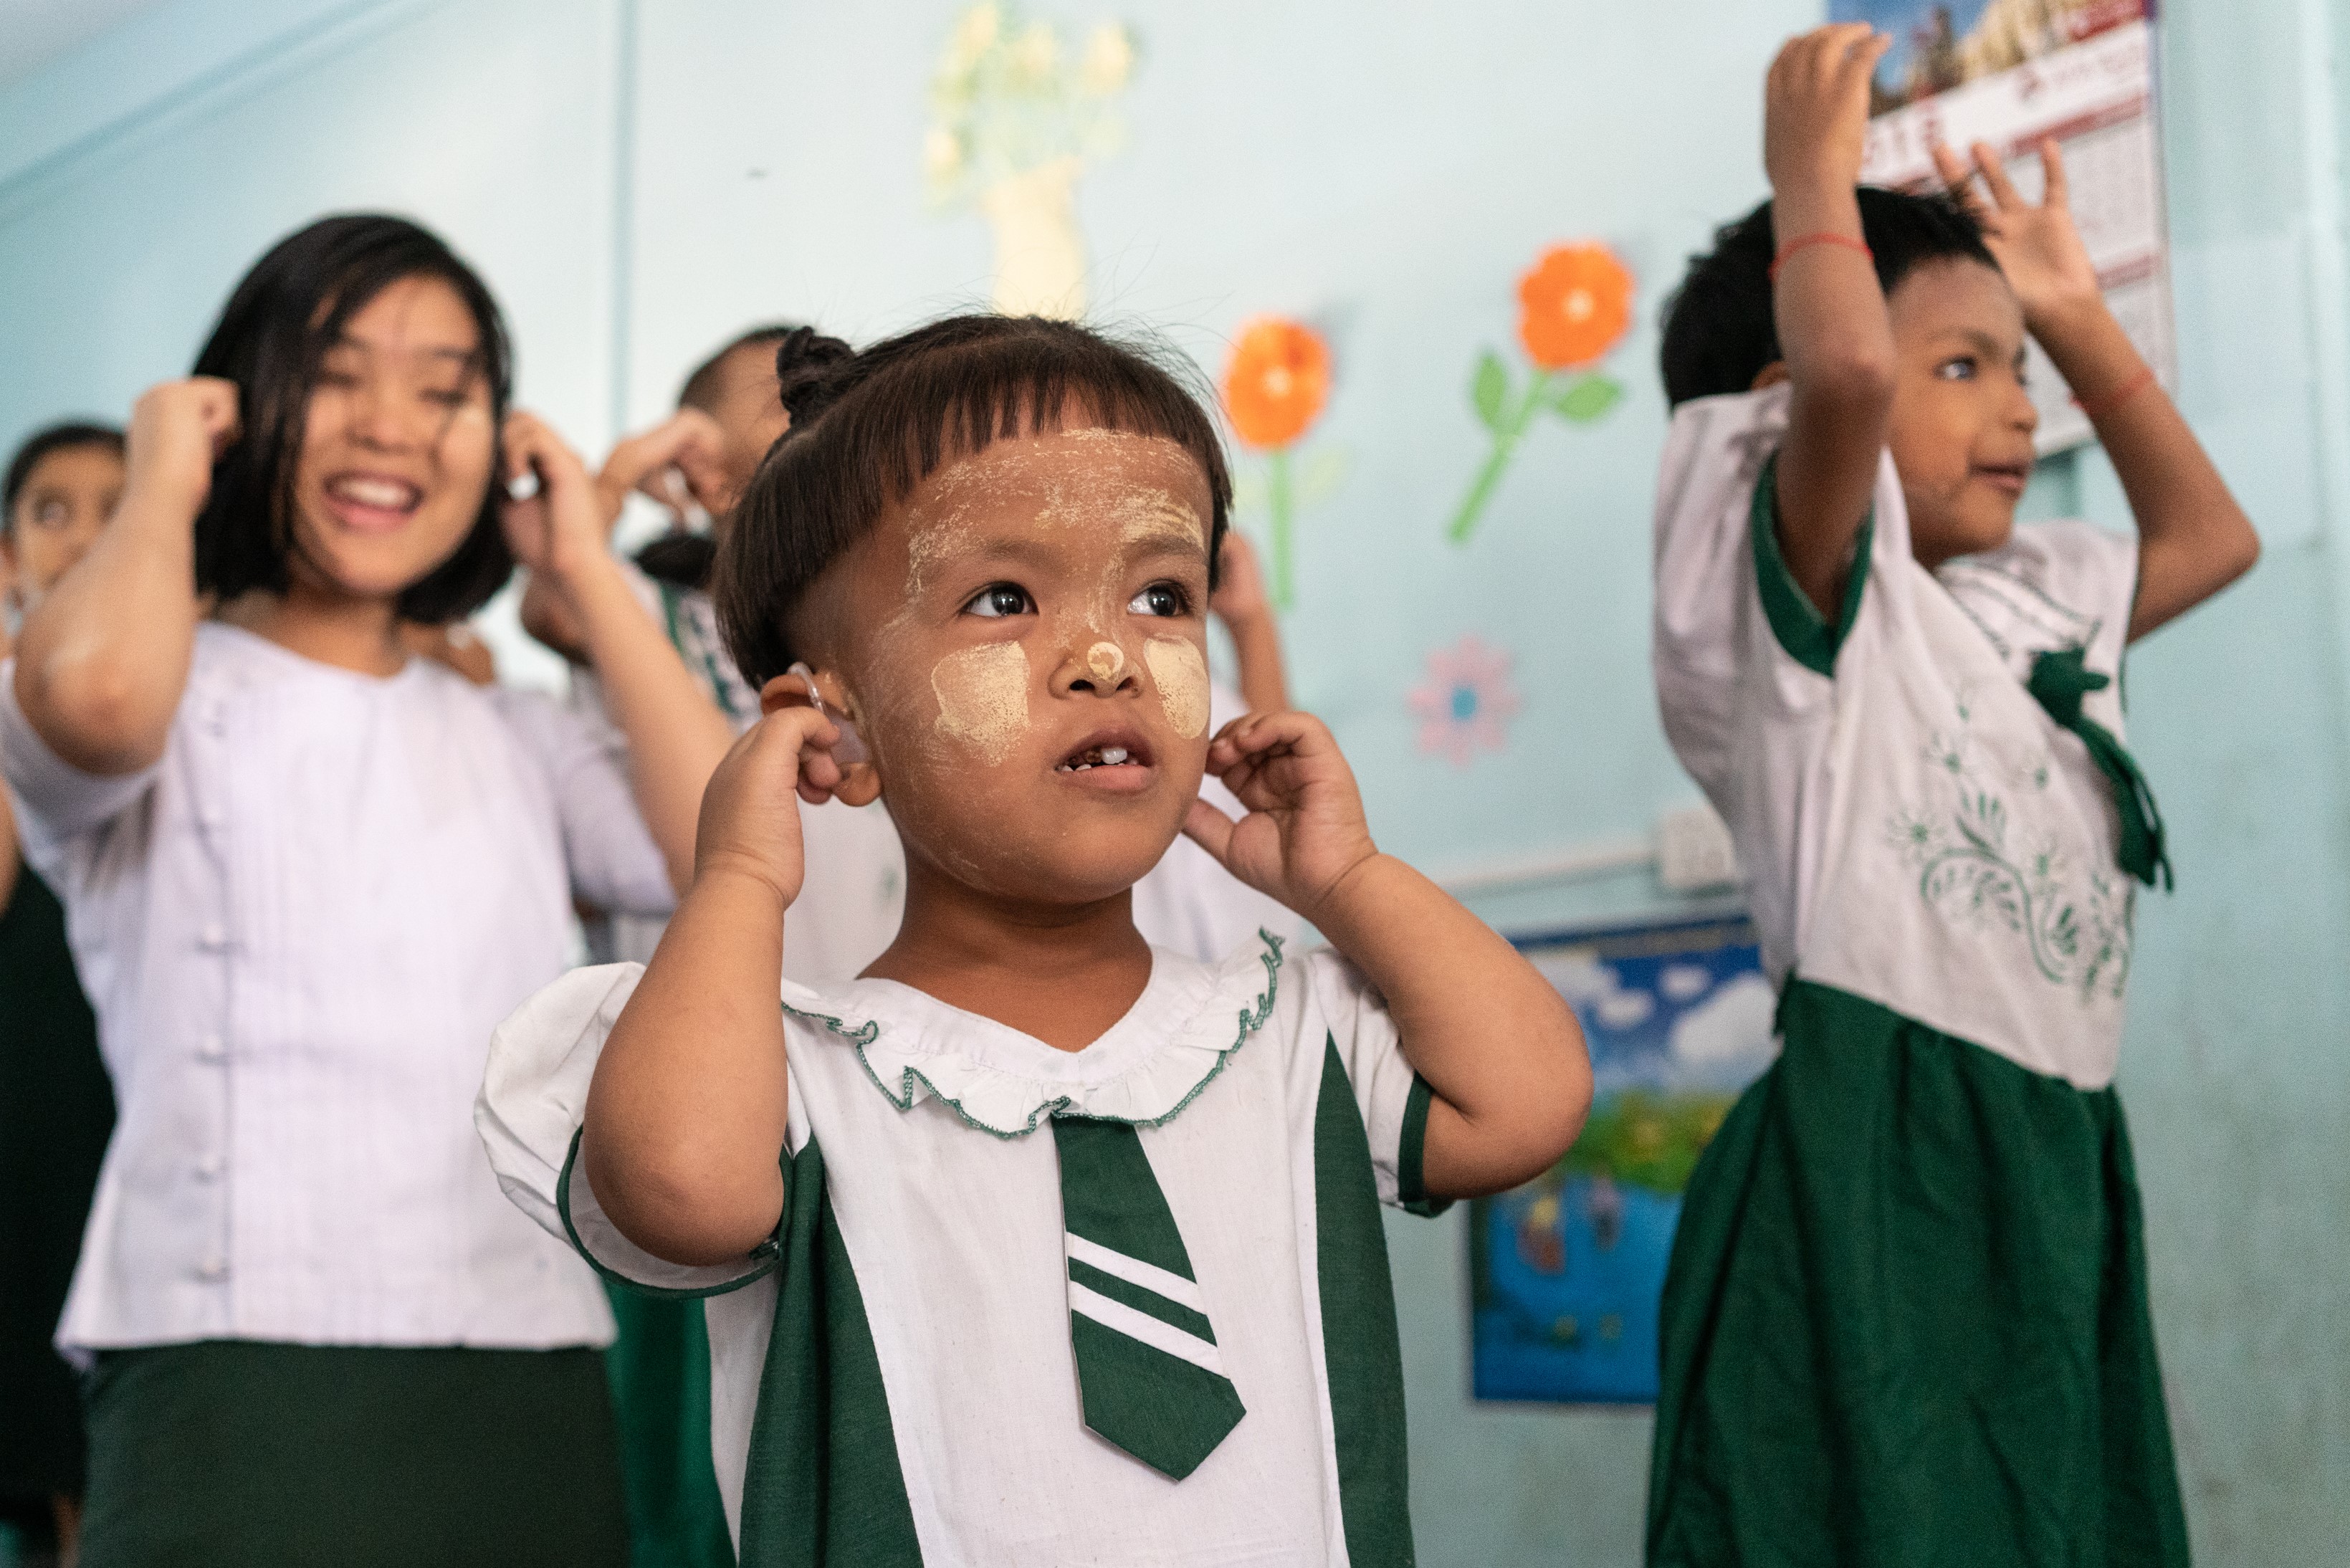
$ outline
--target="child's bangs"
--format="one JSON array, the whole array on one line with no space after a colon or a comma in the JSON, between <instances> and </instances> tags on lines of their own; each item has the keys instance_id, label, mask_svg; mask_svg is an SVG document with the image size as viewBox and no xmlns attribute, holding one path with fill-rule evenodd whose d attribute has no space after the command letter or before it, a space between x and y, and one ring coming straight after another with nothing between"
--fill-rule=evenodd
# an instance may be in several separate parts
<instances>
[{"instance_id":1,"label":"child's bangs","mask_svg":"<svg viewBox=\"0 0 2350 1568\"><path fill-rule=\"evenodd\" d=\"M865 469L884 480L874 512L902 504L941 468L979 456L998 441L1023 440L1064 430L1094 428L1171 441L1194 457L1210 486L1212 535L1221 539L1229 505L1229 478L1216 431L1198 401L1171 371L1137 353L1103 343L1107 354L1073 356L1044 342L994 342L907 367L902 379L882 373L848 419L843 435L852 446L866 446Z\"/></svg>"},{"instance_id":2,"label":"child's bangs","mask_svg":"<svg viewBox=\"0 0 2350 1568\"><path fill-rule=\"evenodd\" d=\"M806 369L785 362L796 352L787 345L778 360L793 426L770 452L737 508L714 584L729 651L754 686L782 672L799 656L786 627L815 579L868 535L885 512L904 504L941 469L983 453L995 443L1066 429L1096 428L1172 441L1198 462L1210 492L1211 581L1228 521L1232 486L1216 426L1191 382L1198 372L1170 351L1116 341L1082 326L1041 318L971 316L939 321L851 355L844 345Z\"/></svg>"}]
</instances>

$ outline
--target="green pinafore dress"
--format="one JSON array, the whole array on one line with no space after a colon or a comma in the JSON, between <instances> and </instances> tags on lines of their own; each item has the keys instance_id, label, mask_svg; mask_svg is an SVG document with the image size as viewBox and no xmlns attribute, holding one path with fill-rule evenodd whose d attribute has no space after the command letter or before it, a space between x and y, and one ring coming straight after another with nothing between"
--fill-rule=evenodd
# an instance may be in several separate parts
<instances>
[{"instance_id":1,"label":"green pinafore dress","mask_svg":"<svg viewBox=\"0 0 2350 1568\"><path fill-rule=\"evenodd\" d=\"M1786 425L1782 389L1685 404L1675 418L1659 511L1656 670L1668 734L1738 839L1768 968L1781 982L1779 1061L1739 1102L1692 1176L1666 1286L1648 1541L1652 1565L2183 1566L2188 1542L2147 1306L2141 1214L2126 1121L2113 1086L2137 883L2168 878L2158 815L2124 745L2117 680L2136 576L2135 543L2076 523L2022 527L2002 550L1926 571L1912 556L1899 485L1887 459L1836 618L1822 618L1795 587L1777 550L1772 462Z\"/></svg>"}]
</instances>

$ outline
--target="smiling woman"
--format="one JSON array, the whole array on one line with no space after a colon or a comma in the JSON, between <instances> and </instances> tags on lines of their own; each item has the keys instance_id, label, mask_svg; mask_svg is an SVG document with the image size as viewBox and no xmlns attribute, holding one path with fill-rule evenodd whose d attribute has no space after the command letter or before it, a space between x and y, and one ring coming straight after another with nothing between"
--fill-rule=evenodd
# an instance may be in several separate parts
<instances>
[{"instance_id":1,"label":"smiling woman","mask_svg":"<svg viewBox=\"0 0 2350 1568\"><path fill-rule=\"evenodd\" d=\"M0 670L0 766L21 805L27 860L60 893L123 1116L57 1339L89 1373L87 1564L622 1562L627 1554L617 1458L600 1357L612 1323L593 1277L510 1210L482 1163L466 1115L495 1021L566 965L573 898L648 914L666 909L692 852L692 806L729 733L604 549L601 513L579 460L538 420L506 409L511 365L499 310L479 278L433 234L399 218L347 215L314 224L276 245L237 287L190 378L151 389L137 404L114 517L28 618L16 661ZM403 629L466 615L503 585L518 559L544 578L580 626L619 734L532 696L484 689L406 650ZM528 472L535 497L510 502L501 483Z\"/></svg>"},{"instance_id":2,"label":"smiling woman","mask_svg":"<svg viewBox=\"0 0 2350 1568\"><path fill-rule=\"evenodd\" d=\"M245 389L243 438L223 454L194 535L199 585L229 602L254 589L282 596L296 572L393 594L401 617L431 625L477 608L514 569L489 480L511 391L511 350L498 310L477 276L424 229L351 215L325 220L273 250L237 287L193 370ZM317 299L326 307L315 319L290 312L288 302Z\"/></svg>"}]
</instances>

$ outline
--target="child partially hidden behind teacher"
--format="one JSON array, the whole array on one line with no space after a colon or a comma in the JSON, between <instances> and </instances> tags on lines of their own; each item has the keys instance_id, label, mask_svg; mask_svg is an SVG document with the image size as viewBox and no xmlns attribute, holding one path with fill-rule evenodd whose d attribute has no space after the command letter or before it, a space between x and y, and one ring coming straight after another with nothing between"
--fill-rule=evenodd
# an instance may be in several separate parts
<instances>
[{"instance_id":1,"label":"child partially hidden behind teacher","mask_svg":"<svg viewBox=\"0 0 2350 1568\"><path fill-rule=\"evenodd\" d=\"M1954 199L1856 189L1871 73L1887 41L1849 25L1794 40L1770 71L1763 142L1773 202L1722 232L1671 305L1662 358L1674 413L1658 507L1655 671L1669 738L1734 832L1780 1002L1783 1054L1731 1113L1692 1176L1666 1289L1648 1551L1652 1564L2184 1564L2187 1541L2148 1315L2137 1192L2115 1078L2137 883L2169 882L2154 797L2124 744L2119 681L2126 646L2210 597L2251 566L2257 540L2207 457L2105 306L2067 211L2061 160L2044 144L2045 201L2022 202L1989 149L1939 158ZM2028 332L2083 400L2136 514L2135 537L2073 523L2015 528L2014 512L2034 457L2035 414L2022 379Z\"/></svg>"},{"instance_id":2,"label":"child partially hidden behind teacher","mask_svg":"<svg viewBox=\"0 0 2350 1568\"><path fill-rule=\"evenodd\" d=\"M580 971L525 1005L495 1040L478 1120L508 1193L608 1272L653 1288L712 1293L713 1444L744 1563L1410 1562L1399 1355L1378 1203L1419 1209L1515 1185L1555 1161L1580 1127L1591 1085L1578 1025L1558 993L1502 940L1411 868L1375 850L1349 768L1321 723L1300 712L1252 713L1209 735L1203 627L1230 488L1209 415L1149 358L1064 322L964 317L919 329L850 358L762 465L721 554L719 606L732 652L767 712L713 777L702 812L696 878L649 965ZM861 979L814 989L780 981L781 946L803 874L795 791L805 800L887 798L909 865L903 929ZM1149 948L1132 924L1128 891L1181 832L1328 935L1336 950L1300 954L1266 937L1213 964ZM1198 800L1205 766L1248 808L1238 823ZM862 759L842 763L838 716L857 728Z\"/></svg>"}]
</instances>

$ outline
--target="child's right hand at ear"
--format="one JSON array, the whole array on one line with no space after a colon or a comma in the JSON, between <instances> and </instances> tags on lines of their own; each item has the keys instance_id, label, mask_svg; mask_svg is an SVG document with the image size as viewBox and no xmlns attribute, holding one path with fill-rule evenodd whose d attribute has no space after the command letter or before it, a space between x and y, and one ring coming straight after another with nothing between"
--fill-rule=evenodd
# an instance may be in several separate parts
<instances>
[{"instance_id":1,"label":"child's right hand at ear","mask_svg":"<svg viewBox=\"0 0 2350 1568\"><path fill-rule=\"evenodd\" d=\"M695 882L710 877L747 876L771 888L782 905L789 906L797 897L806 871L798 799L823 805L843 776L830 752L842 733L831 719L810 706L778 707L739 738L712 775L702 797L695 848Z\"/></svg>"},{"instance_id":2,"label":"child's right hand at ear","mask_svg":"<svg viewBox=\"0 0 2350 1568\"><path fill-rule=\"evenodd\" d=\"M125 493L182 511L192 519L208 498L214 462L240 434L239 396L235 383L215 377L193 377L158 384L142 394L135 404L127 440Z\"/></svg>"}]
</instances>

